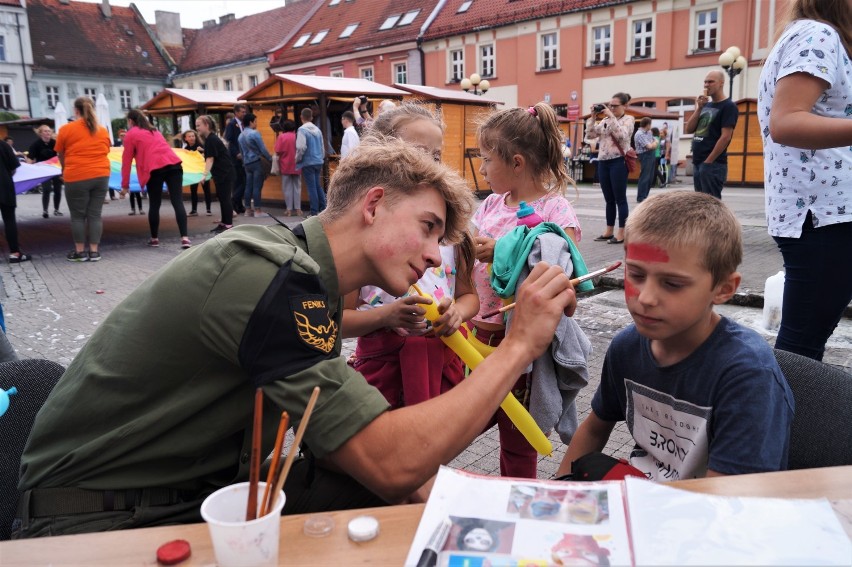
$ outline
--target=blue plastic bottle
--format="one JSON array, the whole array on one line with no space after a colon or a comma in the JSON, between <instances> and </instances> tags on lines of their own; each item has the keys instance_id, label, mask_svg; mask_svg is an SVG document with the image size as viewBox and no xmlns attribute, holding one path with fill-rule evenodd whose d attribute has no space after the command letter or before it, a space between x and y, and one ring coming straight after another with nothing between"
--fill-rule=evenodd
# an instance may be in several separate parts
<instances>
[{"instance_id":1,"label":"blue plastic bottle","mask_svg":"<svg viewBox=\"0 0 852 567\"><path fill-rule=\"evenodd\" d=\"M517 225L525 225L531 229L544 221L535 211L531 206L524 201L520 201L518 210L516 214L517 216Z\"/></svg>"}]
</instances>

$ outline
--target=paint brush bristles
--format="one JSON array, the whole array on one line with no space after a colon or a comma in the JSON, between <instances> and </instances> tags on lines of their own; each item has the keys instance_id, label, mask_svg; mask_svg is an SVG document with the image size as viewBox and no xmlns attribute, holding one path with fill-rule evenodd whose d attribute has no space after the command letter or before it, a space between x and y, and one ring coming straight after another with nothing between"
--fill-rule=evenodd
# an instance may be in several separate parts
<instances>
[{"instance_id":1,"label":"paint brush bristles","mask_svg":"<svg viewBox=\"0 0 852 567\"><path fill-rule=\"evenodd\" d=\"M622 261L617 261L609 266L570 280L572 287L575 287L581 283L598 276L605 274L614 270L621 266ZM513 303L506 305L495 311L489 312L482 316L483 320L494 316L500 313L504 313L512 309L517 305L514 302Z\"/></svg>"}]
</instances>

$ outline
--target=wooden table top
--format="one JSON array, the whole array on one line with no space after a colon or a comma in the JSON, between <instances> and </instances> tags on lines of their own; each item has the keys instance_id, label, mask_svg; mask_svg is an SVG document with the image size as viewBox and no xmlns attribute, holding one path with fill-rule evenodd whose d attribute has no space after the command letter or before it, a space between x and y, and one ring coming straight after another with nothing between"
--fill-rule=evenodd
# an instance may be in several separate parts
<instances>
[{"instance_id":1,"label":"wooden table top","mask_svg":"<svg viewBox=\"0 0 852 567\"><path fill-rule=\"evenodd\" d=\"M347 565L403 565L424 509L424 504L417 504L327 513L334 521L334 528L328 536L316 539L303 534L303 526L306 519L315 515L282 516L279 555L281 566ZM192 545L192 556L180 566L210 566L216 563L206 523L34 539L0 543L0 565L156 565L156 550L161 544L174 539L185 539ZM827 498L831 500L844 500L845 512L852 512L852 478L852 466L690 480L670 483L671 486L704 493L734 496L753 496L795 498ZM352 518L364 514L372 515L380 521L380 535L372 541L361 543L351 542L347 536L347 524ZM834 505L848 533L852 533L852 513L846 516Z\"/></svg>"}]
</instances>

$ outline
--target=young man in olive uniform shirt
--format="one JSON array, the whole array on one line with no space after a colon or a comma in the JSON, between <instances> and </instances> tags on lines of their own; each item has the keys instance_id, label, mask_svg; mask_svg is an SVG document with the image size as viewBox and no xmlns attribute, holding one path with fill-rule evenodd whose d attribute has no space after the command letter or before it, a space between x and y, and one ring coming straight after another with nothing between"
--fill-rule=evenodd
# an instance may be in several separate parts
<instances>
[{"instance_id":1,"label":"young man in olive uniform shirt","mask_svg":"<svg viewBox=\"0 0 852 567\"><path fill-rule=\"evenodd\" d=\"M199 521L200 501L214 489L248 479L254 388L264 388L263 455L271 451L281 410L286 410L297 425L314 385L323 388L304 438L311 458L288 478L286 514L405 501L475 438L508 392L516 376L549 345L559 318L577 304L567 277L560 268L540 264L518 292L514 327L500 347L457 388L425 403L389 412L385 398L339 357L342 295L371 283L400 296L430 268L440 263L439 241L456 242L466 228L473 205L465 181L418 150L395 142L363 143L338 167L330 191L327 211L295 228L250 226L235 228L183 254L146 281L111 312L70 366L36 419L22 459L16 538ZM121 345L131 338L147 345L140 355L130 360ZM423 425L437 422L446 425L439 430Z\"/></svg>"}]
</instances>

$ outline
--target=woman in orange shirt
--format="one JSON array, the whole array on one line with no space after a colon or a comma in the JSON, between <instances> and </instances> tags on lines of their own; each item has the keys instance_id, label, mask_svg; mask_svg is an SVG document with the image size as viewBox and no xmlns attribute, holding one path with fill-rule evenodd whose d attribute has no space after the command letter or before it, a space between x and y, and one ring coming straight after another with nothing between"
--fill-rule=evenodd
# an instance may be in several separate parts
<instances>
[{"instance_id":1,"label":"woman in orange shirt","mask_svg":"<svg viewBox=\"0 0 852 567\"><path fill-rule=\"evenodd\" d=\"M83 96L74 100L75 121L65 125L59 130L55 148L62 166L65 183L66 199L71 215L72 236L76 247L66 257L73 262L100 261L101 257L98 248L102 232L101 214L109 183L110 167L108 156L110 149L110 140L106 128L99 126L91 97ZM86 242L90 247L86 251Z\"/></svg>"}]
</instances>

